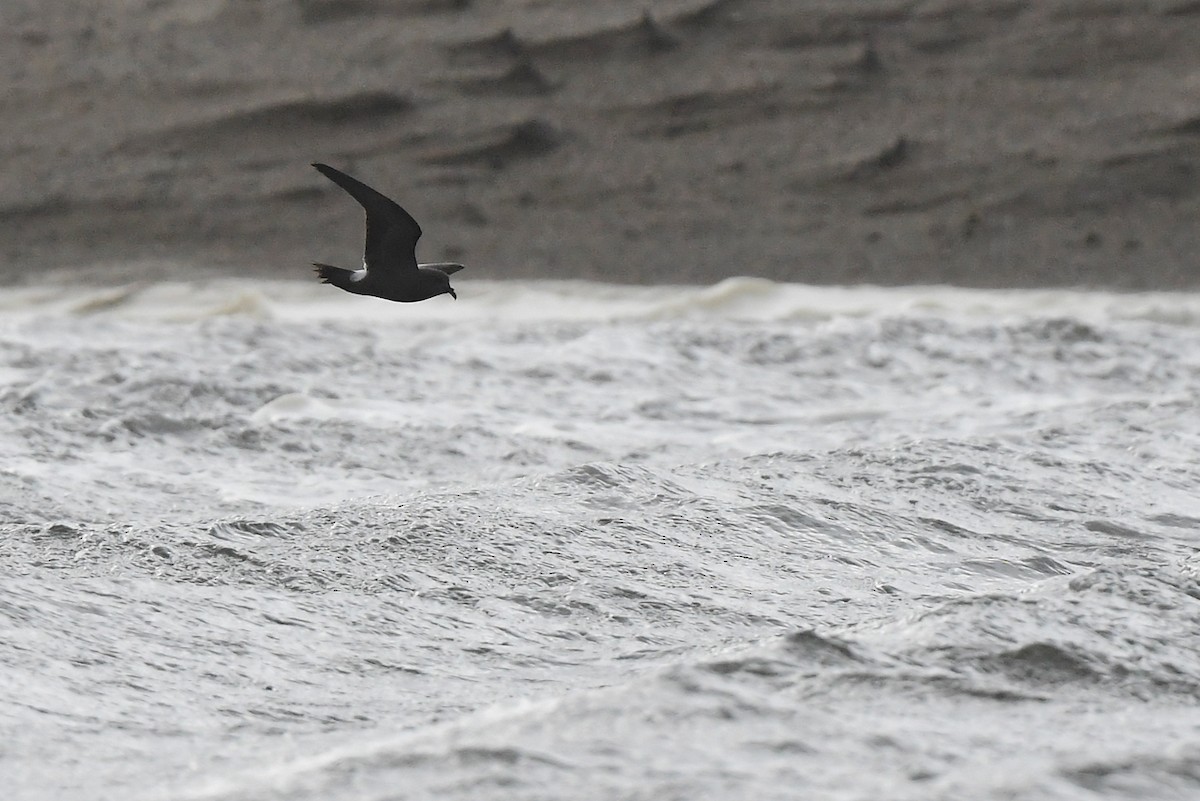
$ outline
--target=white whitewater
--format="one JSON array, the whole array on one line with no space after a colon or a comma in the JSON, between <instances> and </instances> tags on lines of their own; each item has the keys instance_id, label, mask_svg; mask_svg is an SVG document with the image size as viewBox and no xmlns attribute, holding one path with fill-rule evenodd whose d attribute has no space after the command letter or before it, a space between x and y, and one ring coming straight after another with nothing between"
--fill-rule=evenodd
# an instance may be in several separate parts
<instances>
[{"instance_id":1,"label":"white whitewater","mask_svg":"<svg viewBox=\"0 0 1200 801\"><path fill-rule=\"evenodd\" d=\"M270 799L1183 798L1200 794L1200 648L1200 408L1200 294L807 287L736 278L711 287L625 287L569 282L463 281L459 297L401 306L305 283L222 281L99 289L42 286L5 290L0 314L0 772L10 799Z\"/></svg>"}]
</instances>

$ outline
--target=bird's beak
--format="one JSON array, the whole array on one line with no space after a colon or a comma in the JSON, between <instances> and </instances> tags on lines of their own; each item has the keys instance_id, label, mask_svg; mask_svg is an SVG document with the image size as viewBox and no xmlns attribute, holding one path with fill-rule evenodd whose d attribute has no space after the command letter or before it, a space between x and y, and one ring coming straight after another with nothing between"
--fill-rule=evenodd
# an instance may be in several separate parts
<instances>
[{"instance_id":1,"label":"bird's beak","mask_svg":"<svg viewBox=\"0 0 1200 801\"><path fill-rule=\"evenodd\" d=\"M448 292L456 301L457 299L457 295L456 291L452 288L450 288L449 290L448 288Z\"/></svg>"}]
</instances>

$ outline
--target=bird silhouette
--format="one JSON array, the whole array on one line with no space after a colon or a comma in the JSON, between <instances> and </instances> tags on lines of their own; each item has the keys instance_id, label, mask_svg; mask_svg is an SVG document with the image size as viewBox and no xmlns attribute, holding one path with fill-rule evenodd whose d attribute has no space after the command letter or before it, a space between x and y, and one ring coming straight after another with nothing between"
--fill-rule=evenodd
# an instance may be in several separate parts
<instances>
[{"instance_id":1,"label":"bird silhouette","mask_svg":"<svg viewBox=\"0 0 1200 801\"><path fill-rule=\"evenodd\" d=\"M366 234L362 269L353 270L314 262L315 271L322 280L351 293L373 296L397 302L416 302L447 293L457 300L457 293L450 285L449 276L465 266L450 262L418 264L415 255L416 244L422 233L420 226L406 211L389 198L345 173L322 163L313 163L313 167L344 190L364 208L366 215Z\"/></svg>"}]
</instances>

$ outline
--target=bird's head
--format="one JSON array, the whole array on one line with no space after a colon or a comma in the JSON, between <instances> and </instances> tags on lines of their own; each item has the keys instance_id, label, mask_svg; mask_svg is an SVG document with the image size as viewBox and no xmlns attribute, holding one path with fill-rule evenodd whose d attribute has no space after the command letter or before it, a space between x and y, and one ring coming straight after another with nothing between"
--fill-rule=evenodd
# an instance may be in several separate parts
<instances>
[{"instance_id":1,"label":"bird's head","mask_svg":"<svg viewBox=\"0 0 1200 801\"><path fill-rule=\"evenodd\" d=\"M440 291L438 294L449 294L457 301L457 294L453 287L450 284L449 276L448 276L443 273L437 273L437 283L436 285Z\"/></svg>"},{"instance_id":2,"label":"bird's head","mask_svg":"<svg viewBox=\"0 0 1200 801\"><path fill-rule=\"evenodd\" d=\"M457 300L457 293L450 285L449 280L449 276L464 268L461 264L449 262L435 262L437 263L424 264L420 265L422 272L430 272L437 276L441 289L441 293L450 294L453 298Z\"/></svg>"},{"instance_id":3,"label":"bird's head","mask_svg":"<svg viewBox=\"0 0 1200 801\"><path fill-rule=\"evenodd\" d=\"M450 284L450 274L456 271L455 267L461 270L460 266L443 263L418 264L417 277L420 295L420 299L430 298L449 293L453 298L457 299L457 294ZM451 269L443 270L443 266Z\"/></svg>"}]
</instances>

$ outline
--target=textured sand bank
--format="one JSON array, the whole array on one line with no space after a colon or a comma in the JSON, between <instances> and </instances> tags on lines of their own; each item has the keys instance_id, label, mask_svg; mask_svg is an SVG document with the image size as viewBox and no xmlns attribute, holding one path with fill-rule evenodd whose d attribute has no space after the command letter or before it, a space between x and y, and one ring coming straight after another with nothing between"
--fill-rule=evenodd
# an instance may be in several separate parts
<instances>
[{"instance_id":1,"label":"textured sand bank","mask_svg":"<svg viewBox=\"0 0 1200 801\"><path fill-rule=\"evenodd\" d=\"M982 286L1082 284L1130 288L1200 286L1200 3L1085 0L938 2L750 0L609 2L308 0L127 0L84 10L72 0L10 0L0 12L0 57L8 85L0 100L5 129L0 196L0 281L16 282L27 267L71 268L107 280L219 271L304 278L312 259L354 264L362 240L358 208L307 166L320 159L354 172L402 202L425 226L421 258L462 260L480 277L584 277L623 281L711 281L735 273L814 282L947 282Z\"/></svg>"}]
</instances>

